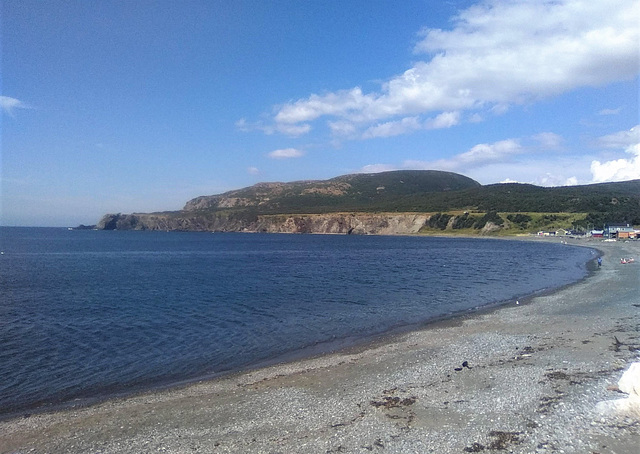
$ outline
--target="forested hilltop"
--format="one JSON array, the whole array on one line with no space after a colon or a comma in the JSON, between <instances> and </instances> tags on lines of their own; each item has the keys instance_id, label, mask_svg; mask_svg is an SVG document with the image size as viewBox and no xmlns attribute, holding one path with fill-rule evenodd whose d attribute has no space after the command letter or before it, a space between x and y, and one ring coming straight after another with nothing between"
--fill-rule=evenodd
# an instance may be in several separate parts
<instances>
[{"instance_id":1,"label":"forested hilltop","mask_svg":"<svg viewBox=\"0 0 640 454\"><path fill-rule=\"evenodd\" d=\"M517 183L482 185L472 179L455 173L436 171L394 171L371 174L353 174L320 181L301 181L286 183L260 183L253 186L216 195L197 197L187 202L182 211L156 213L112 214L104 216L96 227L100 229L127 229L229 231L269 231L324 233L413 233L432 230L456 230L482 233L530 231L547 228L584 229L610 223L640 224L640 180L553 188ZM397 232L391 225L397 223Z\"/></svg>"}]
</instances>

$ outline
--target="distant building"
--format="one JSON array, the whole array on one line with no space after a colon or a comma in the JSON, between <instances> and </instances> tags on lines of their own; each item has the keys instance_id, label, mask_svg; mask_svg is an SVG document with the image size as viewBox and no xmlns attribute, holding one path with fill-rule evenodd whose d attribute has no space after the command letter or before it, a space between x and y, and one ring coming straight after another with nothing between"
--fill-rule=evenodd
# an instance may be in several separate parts
<instances>
[{"instance_id":1,"label":"distant building","mask_svg":"<svg viewBox=\"0 0 640 454\"><path fill-rule=\"evenodd\" d=\"M604 237L604 230L591 230L589 234L589 236L596 238L600 238Z\"/></svg>"},{"instance_id":2,"label":"distant building","mask_svg":"<svg viewBox=\"0 0 640 454\"><path fill-rule=\"evenodd\" d=\"M616 225L612 224L605 227L604 235L610 238L627 239L635 235L635 231L632 225L628 224L618 224Z\"/></svg>"}]
</instances>

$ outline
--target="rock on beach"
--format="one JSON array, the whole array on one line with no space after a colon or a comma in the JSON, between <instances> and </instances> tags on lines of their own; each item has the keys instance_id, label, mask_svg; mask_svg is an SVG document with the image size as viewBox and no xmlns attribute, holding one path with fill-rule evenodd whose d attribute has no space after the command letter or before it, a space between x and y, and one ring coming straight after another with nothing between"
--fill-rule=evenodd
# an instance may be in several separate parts
<instances>
[{"instance_id":1,"label":"rock on beach","mask_svg":"<svg viewBox=\"0 0 640 454\"><path fill-rule=\"evenodd\" d=\"M625 416L635 418L640 422L640 362L633 362L630 366L624 373L618 382L617 387L612 387L613 390L626 394L625 398L610 400L598 404L598 410L605 415Z\"/></svg>"}]
</instances>

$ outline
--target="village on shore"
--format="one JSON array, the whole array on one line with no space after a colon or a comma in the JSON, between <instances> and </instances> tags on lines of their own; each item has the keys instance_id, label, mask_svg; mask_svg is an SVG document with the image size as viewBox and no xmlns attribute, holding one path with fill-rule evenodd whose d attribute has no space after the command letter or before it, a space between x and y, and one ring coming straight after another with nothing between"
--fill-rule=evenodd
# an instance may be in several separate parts
<instances>
[{"instance_id":1,"label":"village on shore","mask_svg":"<svg viewBox=\"0 0 640 454\"><path fill-rule=\"evenodd\" d=\"M592 238L610 240L633 240L640 239L640 229L635 229L632 224L626 223L628 224L614 224L606 225L601 229L593 229L586 232L581 232L574 230L559 229L555 231L539 231L536 235L545 237L554 236L588 237Z\"/></svg>"}]
</instances>

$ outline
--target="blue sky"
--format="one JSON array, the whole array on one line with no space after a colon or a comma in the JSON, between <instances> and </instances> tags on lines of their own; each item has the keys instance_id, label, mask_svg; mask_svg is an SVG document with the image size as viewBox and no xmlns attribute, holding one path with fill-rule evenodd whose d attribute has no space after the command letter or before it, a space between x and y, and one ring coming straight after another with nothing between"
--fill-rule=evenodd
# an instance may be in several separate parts
<instances>
[{"instance_id":1,"label":"blue sky","mask_svg":"<svg viewBox=\"0 0 640 454\"><path fill-rule=\"evenodd\" d=\"M484 184L513 181L549 186L640 179L639 73L640 69L640 0L584 0L390 1L373 0L99 1L1 0L1 152L2 225L69 226L94 223L106 212L143 212L180 209L188 199L270 181L325 179L348 173L404 169L438 169L462 173Z\"/></svg>"}]
</instances>

